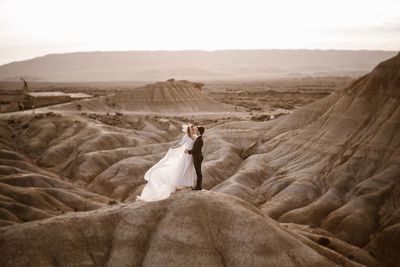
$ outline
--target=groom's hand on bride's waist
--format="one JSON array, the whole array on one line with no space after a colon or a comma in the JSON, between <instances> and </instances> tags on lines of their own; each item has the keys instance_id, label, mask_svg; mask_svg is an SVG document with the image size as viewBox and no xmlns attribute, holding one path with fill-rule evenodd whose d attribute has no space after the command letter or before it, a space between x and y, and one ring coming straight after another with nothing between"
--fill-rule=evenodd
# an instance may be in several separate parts
<instances>
[{"instance_id":1,"label":"groom's hand on bride's waist","mask_svg":"<svg viewBox=\"0 0 400 267\"><path fill-rule=\"evenodd\" d=\"M187 154L189 153L187 149L185 149L184 153Z\"/></svg>"}]
</instances>

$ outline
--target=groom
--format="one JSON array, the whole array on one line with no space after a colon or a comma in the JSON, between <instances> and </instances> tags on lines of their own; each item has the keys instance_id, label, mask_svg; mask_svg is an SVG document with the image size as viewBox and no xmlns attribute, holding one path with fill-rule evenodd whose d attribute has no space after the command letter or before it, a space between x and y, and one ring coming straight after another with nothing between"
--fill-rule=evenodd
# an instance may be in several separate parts
<instances>
[{"instance_id":1,"label":"groom","mask_svg":"<svg viewBox=\"0 0 400 267\"><path fill-rule=\"evenodd\" d=\"M202 179L201 164L203 160L202 152L201 152L203 144L202 135L203 135L205 130L204 127L199 127L197 128L199 136L196 139L193 146L192 150L185 150L185 153L191 154L193 157L193 161L197 177L197 181L196 186L191 189L196 190L202 190Z\"/></svg>"}]
</instances>

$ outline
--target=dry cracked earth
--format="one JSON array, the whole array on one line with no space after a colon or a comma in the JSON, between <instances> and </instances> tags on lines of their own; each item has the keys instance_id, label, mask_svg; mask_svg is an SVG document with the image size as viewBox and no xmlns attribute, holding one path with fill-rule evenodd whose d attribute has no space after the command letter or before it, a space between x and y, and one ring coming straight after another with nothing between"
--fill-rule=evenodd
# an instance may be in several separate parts
<instances>
[{"instance_id":1,"label":"dry cracked earth","mask_svg":"<svg viewBox=\"0 0 400 267\"><path fill-rule=\"evenodd\" d=\"M400 260L400 55L381 63L371 72L353 83L291 113L273 120L258 122L246 120L228 121L215 119L237 112L232 105L212 100L201 91L201 84L184 81L167 81L141 87L131 92L124 92L79 102L80 111L76 110L76 102L30 112L5 113L0 116L0 266L399 266ZM177 143L182 135L182 124L194 121L206 126L203 169L204 177L203 191L180 191L163 201L151 203L134 201L144 186L144 173L164 155L169 147Z\"/></svg>"}]
</instances>

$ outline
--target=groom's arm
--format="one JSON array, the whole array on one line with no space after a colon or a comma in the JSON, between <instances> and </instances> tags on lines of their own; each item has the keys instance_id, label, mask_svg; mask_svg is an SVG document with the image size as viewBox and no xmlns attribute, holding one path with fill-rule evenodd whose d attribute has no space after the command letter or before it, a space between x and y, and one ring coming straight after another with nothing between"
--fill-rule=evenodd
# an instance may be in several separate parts
<instances>
[{"instance_id":1,"label":"groom's arm","mask_svg":"<svg viewBox=\"0 0 400 267\"><path fill-rule=\"evenodd\" d=\"M203 140L201 140L203 139L199 140L195 142L193 147L191 151L190 149L188 152L190 154L196 154L200 152L202 148L203 144Z\"/></svg>"}]
</instances>

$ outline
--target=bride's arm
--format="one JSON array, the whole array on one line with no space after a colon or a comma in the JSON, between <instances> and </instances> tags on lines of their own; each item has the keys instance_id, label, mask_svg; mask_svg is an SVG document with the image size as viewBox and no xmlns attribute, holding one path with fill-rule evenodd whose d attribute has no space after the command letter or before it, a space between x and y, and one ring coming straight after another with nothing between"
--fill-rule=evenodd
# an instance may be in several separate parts
<instances>
[{"instance_id":1,"label":"bride's arm","mask_svg":"<svg viewBox=\"0 0 400 267\"><path fill-rule=\"evenodd\" d=\"M185 143L185 139L186 135L184 135L181 141L177 144L171 147L172 148L174 149L184 144Z\"/></svg>"}]
</instances>

